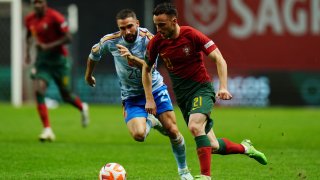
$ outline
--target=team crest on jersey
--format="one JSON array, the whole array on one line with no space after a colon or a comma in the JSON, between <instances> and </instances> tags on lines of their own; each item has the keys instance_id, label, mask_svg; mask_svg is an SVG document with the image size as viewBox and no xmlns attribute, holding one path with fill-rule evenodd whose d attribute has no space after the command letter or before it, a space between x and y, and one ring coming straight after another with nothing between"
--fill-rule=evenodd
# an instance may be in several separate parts
<instances>
[{"instance_id":1,"label":"team crest on jersey","mask_svg":"<svg viewBox=\"0 0 320 180\"><path fill-rule=\"evenodd\" d=\"M43 27L44 30L48 29L48 24L47 23L43 23L42 27Z\"/></svg>"},{"instance_id":2,"label":"team crest on jersey","mask_svg":"<svg viewBox=\"0 0 320 180\"><path fill-rule=\"evenodd\" d=\"M206 34L210 34L220 29L225 21L227 16L227 1L225 0L185 0L184 3L184 13L186 21L192 26L196 27L202 32Z\"/></svg>"},{"instance_id":3,"label":"team crest on jersey","mask_svg":"<svg viewBox=\"0 0 320 180\"><path fill-rule=\"evenodd\" d=\"M186 56L189 56L190 54L190 47L188 46L184 46L183 49L182 49Z\"/></svg>"}]
</instances>

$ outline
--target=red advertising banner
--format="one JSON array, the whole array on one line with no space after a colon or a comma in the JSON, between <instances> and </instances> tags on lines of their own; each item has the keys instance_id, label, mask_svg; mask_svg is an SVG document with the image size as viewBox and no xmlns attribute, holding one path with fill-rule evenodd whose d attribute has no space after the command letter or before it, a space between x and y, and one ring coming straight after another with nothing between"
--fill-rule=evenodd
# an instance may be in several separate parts
<instances>
[{"instance_id":1,"label":"red advertising banner","mask_svg":"<svg viewBox=\"0 0 320 180\"><path fill-rule=\"evenodd\" d=\"M218 46L228 63L229 68L232 72L269 71L320 71L320 0L176 0L175 3L178 9L180 25L189 25L198 29L210 37Z\"/></svg>"}]
</instances>

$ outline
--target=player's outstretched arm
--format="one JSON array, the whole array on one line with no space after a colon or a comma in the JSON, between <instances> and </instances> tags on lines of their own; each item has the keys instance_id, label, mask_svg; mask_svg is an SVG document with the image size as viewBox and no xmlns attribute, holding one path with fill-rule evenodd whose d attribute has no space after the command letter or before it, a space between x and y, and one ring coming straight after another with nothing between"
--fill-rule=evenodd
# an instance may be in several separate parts
<instances>
[{"instance_id":1,"label":"player's outstretched arm","mask_svg":"<svg viewBox=\"0 0 320 180\"><path fill-rule=\"evenodd\" d=\"M96 61L94 61L89 58L88 57L87 64L85 75L85 80L89 86L90 85L91 87L95 87L96 81L93 75L93 72L95 67L98 62Z\"/></svg>"},{"instance_id":2,"label":"player's outstretched arm","mask_svg":"<svg viewBox=\"0 0 320 180\"><path fill-rule=\"evenodd\" d=\"M221 53L217 47L216 49L209 54L208 57L216 63L217 69L218 74L220 83L219 86L219 90L217 94L217 98L224 100L228 100L232 99L232 95L231 94L228 90L227 83L227 64Z\"/></svg>"}]
</instances>

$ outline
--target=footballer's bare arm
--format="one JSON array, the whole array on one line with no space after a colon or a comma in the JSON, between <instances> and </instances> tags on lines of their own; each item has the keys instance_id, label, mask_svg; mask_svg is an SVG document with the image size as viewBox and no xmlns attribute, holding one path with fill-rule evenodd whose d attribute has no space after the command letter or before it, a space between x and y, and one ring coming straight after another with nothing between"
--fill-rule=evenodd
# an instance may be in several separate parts
<instances>
[{"instance_id":1,"label":"footballer's bare arm","mask_svg":"<svg viewBox=\"0 0 320 180\"><path fill-rule=\"evenodd\" d=\"M117 46L118 50L120 53L122 57L126 57L127 60L131 62L130 63L134 64L135 66L140 68L141 69L143 65L145 62L145 61L137 57L132 55L130 51L124 46L119 44L115 45Z\"/></svg>"}]
</instances>

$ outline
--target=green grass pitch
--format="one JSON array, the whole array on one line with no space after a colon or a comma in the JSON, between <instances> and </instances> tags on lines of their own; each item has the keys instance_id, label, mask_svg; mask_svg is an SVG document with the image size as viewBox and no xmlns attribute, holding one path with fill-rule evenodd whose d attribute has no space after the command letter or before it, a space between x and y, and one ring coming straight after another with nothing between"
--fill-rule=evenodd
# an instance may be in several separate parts
<instances>
[{"instance_id":1,"label":"green grass pitch","mask_svg":"<svg viewBox=\"0 0 320 180\"><path fill-rule=\"evenodd\" d=\"M153 129L144 143L135 142L130 136L123 120L121 106L94 105L90 106L91 124L85 129L80 126L80 113L69 105L62 105L57 109L49 111L52 126L57 138L54 143L40 143L37 138L42 128L34 106L24 106L17 110L8 104L1 103L0 111L0 179L98 179L98 172L103 165L108 162L118 162L127 170L128 180L149 180L178 180L177 169L168 139ZM256 148L264 152L268 156L269 164L265 166L259 164L255 161L243 155L231 155L227 156L213 155L212 160L212 175L213 179L311 179L318 179L320 175L320 108L236 108L216 107L212 115L215 121L214 129L218 137L226 137L234 141L239 142L245 138L251 139ZM193 175L199 174L199 165L195 149L195 143L182 118L179 109L175 107L179 127L185 138L187 145L187 161Z\"/></svg>"}]
</instances>

